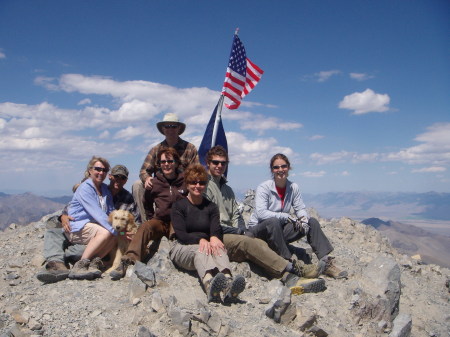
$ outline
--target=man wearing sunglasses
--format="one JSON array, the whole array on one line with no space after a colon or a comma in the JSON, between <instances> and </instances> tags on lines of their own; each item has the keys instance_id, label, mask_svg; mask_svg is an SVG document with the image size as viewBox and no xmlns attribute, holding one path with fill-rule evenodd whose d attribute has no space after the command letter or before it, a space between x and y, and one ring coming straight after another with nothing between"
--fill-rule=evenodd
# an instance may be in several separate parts
<instances>
[{"instance_id":1,"label":"man wearing sunglasses","mask_svg":"<svg viewBox=\"0 0 450 337\"><path fill-rule=\"evenodd\" d=\"M44 283L53 283L66 279L69 273L67 266L68 262L74 263L80 259L86 246L81 244L71 244L64 234L63 230L69 233L71 229L70 224L71 217L68 216L68 204L58 219L57 224L58 228L48 228L45 234L43 254L46 260L46 267L35 276ZM127 182L129 173L128 169L122 165L117 165L112 168L109 178L110 182L108 187L113 197L114 206L116 210L121 209L129 211L135 216L135 222L139 224L142 221L132 195L124 186ZM73 193L76 189L78 184L74 186ZM98 171L96 167L94 170Z\"/></svg>"},{"instance_id":2,"label":"man wearing sunglasses","mask_svg":"<svg viewBox=\"0 0 450 337\"><path fill-rule=\"evenodd\" d=\"M227 251L230 261L239 262L249 261L256 264L269 273L271 277L282 278L284 282L301 277L310 279L315 278L320 274L319 267L312 265L306 265L299 261L291 262L281 257L271 249L265 241L253 237L251 233L247 232L244 220L241 214L232 189L223 175L229 162L227 152L222 146L218 145L209 150L206 157L209 179L205 197L218 205L220 214L220 220L224 235L223 242ZM323 290L324 286L323 280L315 280L307 280L302 283L305 292L315 292Z\"/></svg>"},{"instance_id":3,"label":"man wearing sunglasses","mask_svg":"<svg viewBox=\"0 0 450 337\"><path fill-rule=\"evenodd\" d=\"M185 131L186 125L180 121L177 115L173 113L168 113L164 116L163 120L157 123L157 128L159 132L165 136L165 138L162 142L151 148L142 165L139 176L141 178L133 184L132 192L142 218L142 223L147 220L142 200L143 200L145 190L152 190L152 179L158 168L157 165L157 157L158 153L162 147L170 147L176 150L180 158L180 165L179 170L182 171L191 164L199 163L198 153L196 147L192 144L180 138L180 135Z\"/></svg>"}]
</instances>

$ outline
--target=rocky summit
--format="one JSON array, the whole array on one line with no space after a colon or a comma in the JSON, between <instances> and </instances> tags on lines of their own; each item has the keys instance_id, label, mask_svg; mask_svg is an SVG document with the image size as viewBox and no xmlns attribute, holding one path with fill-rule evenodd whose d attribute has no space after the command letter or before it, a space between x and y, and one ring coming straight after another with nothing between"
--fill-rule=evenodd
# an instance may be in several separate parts
<instances>
[{"instance_id":1,"label":"rocky summit","mask_svg":"<svg viewBox=\"0 0 450 337\"><path fill-rule=\"evenodd\" d=\"M158 251L147 264L137 264L133 269L129 269L126 278L112 282L107 275L93 281L66 280L51 284L43 284L34 277L43 265L42 250L48 215L39 221L23 227L10 227L0 234L0 270L0 336L141 336L290 336L386 336L393 337L416 336L450 336L449 270L435 265L425 265L418 259L399 254L375 229L347 218L326 220L319 218L325 233L335 247L333 255L337 264L348 271L348 279L333 279L325 277L326 288L323 292L294 295L276 279L268 279L256 266L246 263L233 263L233 273L245 275L248 285L240 297L241 301L227 306L208 302L196 275L179 270L168 259L169 243L163 239ZM316 260L307 244L301 240L292 247L302 258Z\"/></svg>"}]
</instances>

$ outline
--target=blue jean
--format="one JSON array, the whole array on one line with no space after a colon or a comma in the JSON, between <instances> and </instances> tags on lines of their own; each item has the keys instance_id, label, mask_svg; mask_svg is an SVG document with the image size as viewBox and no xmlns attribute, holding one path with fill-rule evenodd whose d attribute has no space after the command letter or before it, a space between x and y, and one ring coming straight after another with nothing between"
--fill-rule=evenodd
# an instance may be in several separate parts
<instances>
[{"instance_id":1,"label":"blue jean","mask_svg":"<svg viewBox=\"0 0 450 337\"><path fill-rule=\"evenodd\" d=\"M45 232L44 239L44 250L43 255L47 262L52 261L56 261L66 263L70 262L74 263L79 260L80 260L86 246L79 244L71 244L69 240L65 236L62 228L50 228Z\"/></svg>"}]
</instances>

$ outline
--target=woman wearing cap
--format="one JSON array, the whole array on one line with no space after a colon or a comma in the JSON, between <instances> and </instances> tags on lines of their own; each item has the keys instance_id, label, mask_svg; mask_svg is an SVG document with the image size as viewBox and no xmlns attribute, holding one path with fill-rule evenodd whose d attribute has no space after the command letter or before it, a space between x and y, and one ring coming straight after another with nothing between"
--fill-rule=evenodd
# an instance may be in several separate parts
<instances>
[{"instance_id":1,"label":"woman wearing cap","mask_svg":"<svg viewBox=\"0 0 450 337\"><path fill-rule=\"evenodd\" d=\"M188 167L185 172L185 180L189 196L174 203L171 212L171 217L176 239L170 250L170 258L178 267L190 270L196 270L201 280L208 298L208 302L221 302L220 292L224 292L224 302L229 302L235 299L245 289L245 278L239 275L232 279L230 263L222 239L223 235L220 223L220 217L217 205L203 197L208 178L207 172L202 165L197 164Z\"/></svg>"},{"instance_id":2,"label":"woman wearing cap","mask_svg":"<svg viewBox=\"0 0 450 337\"><path fill-rule=\"evenodd\" d=\"M103 183L110 168L108 161L104 158L93 156L87 166L84 179L77 189L69 205L69 215L73 220L70 221L71 232L67 235L69 240L73 243L87 245L81 258L74 266L69 274L69 278L74 279L90 279L101 277L102 258L108 254L115 244L117 234L108 221L108 214L114 210L113 199L107 185Z\"/></svg>"},{"instance_id":3,"label":"woman wearing cap","mask_svg":"<svg viewBox=\"0 0 450 337\"><path fill-rule=\"evenodd\" d=\"M255 236L268 242L270 247L280 255L286 259L292 259L292 254L288 247L288 243L296 241L306 235L308 241L321 263L324 269L323 273L334 278L343 278L347 277L347 272L339 269L332 262L332 258L327 255L334 249L322 230L318 221L314 218L310 218L307 211L300 192L299 186L287 179L291 168L289 160L284 154L278 153L271 158L270 163L270 167L272 179L266 181L258 186L255 197L255 210L252 214L249 221L249 229ZM294 211L295 215L290 215L291 207Z\"/></svg>"}]
</instances>

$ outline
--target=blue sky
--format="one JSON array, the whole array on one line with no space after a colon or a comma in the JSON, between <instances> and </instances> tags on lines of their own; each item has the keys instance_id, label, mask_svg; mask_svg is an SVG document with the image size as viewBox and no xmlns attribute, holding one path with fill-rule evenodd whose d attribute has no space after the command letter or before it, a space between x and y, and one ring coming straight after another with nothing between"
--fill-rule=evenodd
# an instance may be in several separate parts
<instances>
[{"instance_id":1,"label":"blue sky","mask_svg":"<svg viewBox=\"0 0 450 337\"><path fill-rule=\"evenodd\" d=\"M1 0L0 8L0 191L12 193L29 191L43 195L70 194L71 186L80 180L88 160L94 154L106 157L112 165L124 163L131 171L130 181L137 179L139 169L150 147L163 139L154 126L166 112L176 112L188 126L182 137L199 146L207 122L220 95L235 28L240 27L239 35L246 48L248 57L265 71L258 85L237 111L223 110L222 117L228 139L231 162L229 172L230 184L238 193L254 187L269 177L268 160L277 152L284 152L292 161L291 179L299 183L303 192L355 191L450 192L450 54L450 3L446 1L226 1L41 1Z\"/></svg>"}]
</instances>

